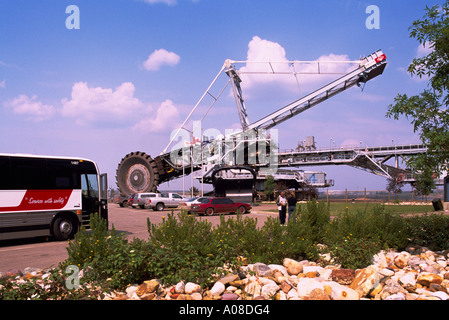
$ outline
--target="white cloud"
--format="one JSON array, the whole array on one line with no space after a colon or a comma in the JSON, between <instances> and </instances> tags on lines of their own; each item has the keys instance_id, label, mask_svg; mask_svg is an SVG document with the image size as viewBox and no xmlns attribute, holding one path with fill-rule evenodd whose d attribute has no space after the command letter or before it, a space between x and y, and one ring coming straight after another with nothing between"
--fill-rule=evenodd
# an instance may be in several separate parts
<instances>
[{"instance_id":1,"label":"white cloud","mask_svg":"<svg viewBox=\"0 0 449 320\"><path fill-rule=\"evenodd\" d=\"M243 89L251 89L258 85L271 84L279 84L284 90L295 91L308 91L316 88L319 84L334 78L340 74L347 72L355 66L349 63L336 63L336 61L341 62L350 61L347 55L341 55L333 54L323 55L314 61L305 63L288 63L289 59L287 57L285 49L278 43L263 39L255 35L248 45L247 62L245 66L239 69L241 76ZM290 73L288 74L278 74L280 73ZM295 77L292 73L297 73Z\"/></svg>"},{"instance_id":2,"label":"white cloud","mask_svg":"<svg viewBox=\"0 0 449 320\"><path fill-rule=\"evenodd\" d=\"M90 87L86 82L78 82L73 84L70 98L65 98L61 100L61 105L57 108L51 105L47 105L38 100L37 96L29 97L25 95L21 95L11 101L3 103L5 107L9 108L16 114L25 116L27 120L40 121L47 120L56 115L71 119L78 125L90 125L88 124L123 126L145 133L165 132L179 125L179 110L170 99L160 103L144 103L135 96L135 88L132 82L125 82L115 88Z\"/></svg>"},{"instance_id":3,"label":"white cloud","mask_svg":"<svg viewBox=\"0 0 449 320\"><path fill-rule=\"evenodd\" d=\"M162 102L157 111L141 120L133 127L133 131L134 130L146 133L151 132L160 132L175 128L178 123L179 112L177 108L172 101L168 99Z\"/></svg>"},{"instance_id":4,"label":"white cloud","mask_svg":"<svg viewBox=\"0 0 449 320\"><path fill-rule=\"evenodd\" d=\"M422 58L426 56L434 51L434 44L430 42L426 42L424 43L419 45L417 49L416 56L418 58Z\"/></svg>"},{"instance_id":5,"label":"white cloud","mask_svg":"<svg viewBox=\"0 0 449 320\"><path fill-rule=\"evenodd\" d=\"M259 84L271 83L277 81L285 82L286 77L277 75L268 75L273 71L272 68L277 72L289 72L290 68L287 61L285 49L278 43L262 39L258 36L254 36L248 45L247 62L245 66L239 69L243 82L243 86L248 89ZM271 64L259 62L272 62L276 62Z\"/></svg>"},{"instance_id":6,"label":"white cloud","mask_svg":"<svg viewBox=\"0 0 449 320\"><path fill-rule=\"evenodd\" d=\"M345 140L341 143L340 147L356 147L363 146L363 143L360 139L358 139L350 138ZM362 143L360 143L361 141Z\"/></svg>"},{"instance_id":7,"label":"white cloud","mask_svg":"<svg viewBox=\"0 0 449 320\"><path fill-rule=\"evenodd\" d=\"M162 66L166 65L170 66L174 66L179 63L180 59L179 55L173 52L170 52L164 49L159 49L151 53L148 58L143 64L143 66L146 70L151 71L155 71L159 70Z\"/></svg>"},{"instance_id":8,"label":"white cloud","mask_svg":"<svg viewBox=\"0 0 449 320\"><path fill-rule=\"evenodd\" d=\"M138 98L134 97L135 89L134 85L129 82L124 82L114 90L109 88L104 88L98 87L94 88L90 88L86 82L76 82L72 88L71 99L62 98L62 108L61 112L63 116L75 118L79 124L84 124L88 122L110 122L125 121L133 111L142 110L145 106Z\"/></svg>"},{"instance_id":9,"label":"white cloud","mask_svg":"<svg viewBox=\"0 0 449 320\"><path fill-rule=\"evenodd\" d=\"M3 79L0 83L0 88L5 88L6 86L6 79Z\"/></svg>"},{"instance_id":10,"label":"white cloud","mask_svg":"<svg viewBox=\"0 0 449 320\"><path fill-rule=\"evenodd\" d=\"M25 95L19 95L18 97L9 102L5 102L5 106L11 108L15 114L27 116L27 120L31 120L36 122L50 119L55 113L55 108L51 105L47 105L37 100L37 96L35 95L30 98Z\"/></svg>"},{"instance_id":11,"label":"white cloud","mask_svg":"<svg viewBox=\"0 0 449 320\"><path fill-rule=\"evenodd\" d=\"M416 50L416 59L420 59L425 57L434 51L434 44L430 42L426 42L424 43L419 45ZM420 77L416 75L415 75L411 77L414 81L419 82L428 81L430 77L428 75L424 75Z\"/></svg>"},{"instance_id":12,"label":"white cloud","mask_svg":"<svg viewBox=\"0 0 449 320\"><path fill-rule=\"evenodd\" d=\"M165 4L169 6L173 6L177 4L177 0L144 0L144 2L151 4L156 4L160 3ZM199 1L200 0L190 0L195 3Z\"/></svg>"},{"instance_id":13,"label":"white cloud","mask_svg":"<svg viewBox=\"0 0 449 320\"><path fill-rule=\"evenodd\" d=\"M144 2L151 4L163 3L168 5L170 6L175 5L177 4L177 0L144 0Z\"/></svg>"}]
</instances>

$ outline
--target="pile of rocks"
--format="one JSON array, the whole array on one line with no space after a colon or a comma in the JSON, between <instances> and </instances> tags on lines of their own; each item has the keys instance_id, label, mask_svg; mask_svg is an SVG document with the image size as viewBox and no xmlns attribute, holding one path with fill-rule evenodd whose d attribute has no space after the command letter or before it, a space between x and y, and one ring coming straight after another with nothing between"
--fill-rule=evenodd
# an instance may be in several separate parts
<instances>
[{"instance_id":1,"label":"pile of rocks","mask_svg":"<svg viewBox=\"0 0 449 320\"><path fill-rule=\"evenodd\" d=\"M335 266L322 267L308 260L298 261L286 258L281 265L258 263L246 266L237 274L230 274L220 279L209 289L202 289L200 285L189 282L180 282L174 286L164 287L156 280L146 281L139 285L129 286L125 292L114 292L105 294L105 299L131 299L198 300L264 300L268 299L285 300L358 300L362 299L385 300L449 300L449 251L435 253L424 248L415 249L410 247L408 251L398 252L381 252L373 257L374 263L367 268L356 270L339 268Z\"/></svg>"},{"instance_id":2,"label":"pile of rocks","mask_svg":"<svg viewBox=\"0 0 449 320\"><path fill-rule=\"evenodd\" d=\"M221 278L209 288L202 288L199 284L183 281L171 286L165 286L157 279L149 280L139 284L128 286L124 292L102 292L101 288L92 288L96 297L108 300L264 300L268 299L285 300L358 300L362 299L385 300L449 300L449 250L437 252L433 252L424 247L410 248L403 252L381 251L373 257L373 264L361 270L342 269L337 266L320 266L313 262L305 260L301 261L285 258L282 265L257 263L245 266L237 273L231 273ZM18 270L12 270L5 275L0 275L21 284L32 278L38 278L37 284L50 275L47 271L27 267L23 273Z\"/></svg>"}]
</instances>

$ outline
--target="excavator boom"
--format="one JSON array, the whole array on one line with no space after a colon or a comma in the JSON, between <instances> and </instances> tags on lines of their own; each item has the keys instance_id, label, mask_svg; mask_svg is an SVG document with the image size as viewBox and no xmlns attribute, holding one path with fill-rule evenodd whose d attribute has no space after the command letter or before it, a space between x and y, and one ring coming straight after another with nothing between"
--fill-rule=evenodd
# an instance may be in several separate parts
<instances>
[{"instance_id":1,"label":"excavator boom","mask_svg":"<svg viewBox=\"0 0 449 320\"><path fill-rule=\"evenodd\" d=\"M117 184L123 194L127 195L132 193L156 191L159 184L200 169L202 165L207 164L207 157L201 157L200 163L193 164L193 155L201 151L203 147L210 143L201 141L199 146L192 146L188 148L182 148L168 152L170 146L187 123L205 96L213 96L209 91L223 71L228 75L229 81L221 91L219 97L228 84L231 83L242 127L241 131L233 132L228 138L233 139L234 148L246 147L245 156L239 158L244 159L248 153L248 142L236 142L235 140L254 132L257 139L266 140L266 135L267 130L354 86L368 81L383 73L387 62L385 54L379 50L358 61L344 61L343 63L356 64L354 68L339 78L268 115L252 123L249 120L241 86L242 81L239 74L245 72L237 69L232 65L239 61L226 60L220 71L190 113L162 153L154 159L150 156L143 152L133 152L125 156L119 164L116 173ZM237 163L226 162L226 165L249 165L253 167L263 166L263 163ZM171 159L172 154L182 155L183 160L180 165ZM225 149L229 144L230 140L223 139L222 145L216 145L217 149ZM225 165L224 156L220 159L214 159L214 164ZM184 160L190 151L190 163ZM271 64L269 74L276 73ZM299 61L283 61L292 65ZM211 107L219 99L214 97ZM263 151L258 149L257 153ZM220 143L215 140L215 144ZM227 161L231 158L227 157Z\"/></svg>"}]
</instances>

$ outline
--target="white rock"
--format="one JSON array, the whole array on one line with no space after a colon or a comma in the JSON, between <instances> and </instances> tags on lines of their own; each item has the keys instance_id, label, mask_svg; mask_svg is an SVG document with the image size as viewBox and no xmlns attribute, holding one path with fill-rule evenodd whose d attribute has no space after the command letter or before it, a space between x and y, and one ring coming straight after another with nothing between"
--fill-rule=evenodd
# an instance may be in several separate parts
<instances>
[{"instance_id":1,"label":"white rock","mask_svg":"<svg viewBox=\"0 0 449 320\"><path fill-rule=\"evenodd\" d=\"M290 300L299 300L299 296L296 288L292 288L287 294L287 299Z\"/></svg>"},{"instance_id":2,"label":"white rock","mask_svg":"<svg viewBox=\"0 0 449 320\"><path fill-rule=\"evenodd\" d=\"M202 300L202 295L200 293L196 292L195 292L191 294L191 297L195 300Z\"/></svg>"},{"instance_id":3,"label":"white rock","mask_svg":"<svg viewBox=\"0 0 449 320\"><path fill-rule=\"evenodd\" d=\"M253 296L254 297L258 296L261 294L261 290L262 288L258 281L254 281L247 284L244 289L245 292Z\"/></svg>"},{"instance_id":4,"label":"white rock","mask_svg":"<svg viewBox=\"0 0 449 320\"><path fill-rule=\"evenodd\" d=\"M286 258L283 261L283 265L287 270L287 272L291 275L296 275L303 271L303 265L302 263L292 259Z\"/></svg>"},{"instance_id":5,"label":"white rock","mask_svg":"<svg viewBox=\"0 0 449 320\"><path fill-rule=\"evenodd\" d=\"M263 285L261 286L270 285L277 285L276 282L268 278L261 278L260 280L259 278L259 282Z\"/></svg>"},{"instance_id":6,"label":"white rock","mask_svg":"<svg viewBox=\"0 0 449 320\"><path fill-rule=\"evenodd\" d=\"M411 272L408 272L403 276L399 278L399 282L404 286L415 286L416 284L416 282L415 273Z\"/></svg>"},{"instance_id":7,"label":"white rock","mask_svg":"<svg viewBox=\"0 0 449 320\"><path fill-rule=\"evenodd\" d=\"M298 285L299 279L297 276L289 276L287 280L296 287Z\"/></svg>"},{"instance_id":8,"label":"white rock","mask_svg":"<svg viewBox=\"0 0 449 320\"><path fill-rule=\"evenodd\" d=\"M380 275L385 276L392 276L396 273L393 270L385 268L384 268L380 270L379 273Z\"/></svg>"},{"instance_id":9,"label":"white rock","mask_svg":"<svg viewBox=\"0 0 449 320\"><path fill-rule=\"evenodd\" d=\"M388 265L386 258L385 252L384 251L380 251L380 252L373 256L373 263L379 266L379 268L386 268Z\"/></svg>"},{"instance_id":10,"label":"white rock","mask_svg":"<svg viewBox=\"0 0 449 320\"><path fill-rule=\"evenodd\" d=\"M321 274L324 270L324 268L319 266L303 266L303 273L306 274L310 272L318 272L316 273Z\"/></svg>"},{"instance_id":11,"label":"white rock","mask_svg":"<svg viewBox=\"0 0 449 320\"><path fill-rule=\"evenodd\" d=\"M444 268L447 267L447 262L444 260L438 260L435 262Z\"/></svg>"},{"instance_id":12,"label":"white rock","mask_svg":"<svg viewBox=\"0 0 449 320\"><path fill-rule=\"evenodd\" d=\"M356 291L346 286L340 284L334 281L325 281L327 282L323 282L324 286L330 287L331 289L331 298L334 300L359 300L360 298L359 293Z\"/></svg>"},{"instance_id":13,"label":"white rock","mask_svg":"<svg viewBox=\"0 0 449 320\"><path fill-rule=\"evenodd\" d=\"M428 289L422 288L418 288L414 290L417 292L415 293L422 295L429 296L433 293L432 292L427 290Z\"/></svg>"},{"instance_id":14,"label":"white rock","mask_svg":"<svg viewBox=\"0 0 449 320\"><path fill-rule=\"evenodd\" d=\"M175 293L179 294L183 294L185 290L185 284L182 280L181 282L177 283L175 287Z\"/></svg>"},{"instance_id":15,"label":"white rock","mask_svg":"<svg viewBox=\"0 0 449 320\"><path fill-rule=\"evenodd\" d=\"M138 287L137 285L133 285L128 287L127 287L125 291L126 291L126 294L130 297L137 291Z\"/></svg>"},{"instance_id":16,"label":"white rock","mask_svg":"<svg viewBox=\"0 0 449 320\"><path fill-rule=\"evenodd\" d=\"M284 258L283 262L283 266L286 268L288 268L288 267L291 263L295 261L295 260L288 258Z\"/></svg>"},{"instance_id":17,"label":"white rock","mask_svg":"<svg viewBox=\"0 0 449 320\"><path fill-rule=\"evenodd\" d=\"M331 280L332 269L325 269L325 267L322 271L322 272L319 273L320 277L324 279L325 280Z\"/></svg>"},{"instance_id":18,"label":"white rock","mask_svg":"<svg viewBox=\"0 0 449 320\"><path fill-rule=\"evenodd\" d=\"M309 295L311 291L317 288L324 290L324 288L323 283L318 281L314 278L300 278L297 287L298 296L301 298L305 297Z\"/></svg>"},{"instance_id":19,"label":"white rock","mask_svg":"<svg viewBox=\"0 0 449 320\"><path fill-rule=\"evenodd\" d=\"M224 284L220 282L216 282L212 288L211 287L210 293L213 295L221 295L225 290L225 286Z\"/></svg>"},{"instance_id":20,"label":"white rock","mask_svg":"<svg viewBox=\"0 0 449 320\"><path fill-rule=\"evenodd\" d=\"M405 294L401 292L391 295L384 299L385 300L405 300Z\"/></svg>"},{"instance_id":21,"label":"white rock","mask_svg":"<svg viewBox=\"0 0 449 320\"><path fill-rule=\"evenodd\" d=\"M277 291L279 291L280 288L279 287L276 283L270 283L263 286L261 291L261 295L267 298L270 298L276 295Z\"/></svg>"},{"instance_id":22,"label":"white rock","mask_svg":"<svg viewBox=\"0 0 449 320\"><path fill-rule=\"evenodd\" d=\"M279 300L287 300L287 296L283 291L279 291Z\"/></svg>"},{"instance_id":23,"label":"white rock","mask_svg":"<svg viewBox=\"0 0 449 320\"><path fill-rule=\"evenodd\" d=\"M446 293L442 291L438 291L436 292L432 292L431 295L432 296L439 298L441 300L449 300L449 295Z\"/></svg>"},{"instance_id":24,"label":"white rock","mask_svg":"<svg viewBox=\"0 0 449 320\"><path fill-rule=\"evenodd\" d=\"M271 268L271 269L280 271L285 277L288 277L289 275L287 271L287 268L281 265L275 264L270 264L267 266Z\"/></svg>"},{"instance_id":25,"label":"white rock","mask_svg":"<svg viewBox=\"0 0 449 320\"><path fill-rule=\"evenodd\" d=\"M259 278L260 277L254 276L250 276L246 279L248 279L248 282L257 282Z\"/></svg>"},{"instance_id":26,"label":"white rock","mask_svg":"<svg viewBox=\"0 0 449 320\"><path fill-rule=\"evenodd\" d=\"M233 292L237 290L238 288L234 286L228 286L226 289L226 291L231 292Z\"/></svg>"},{"instance_id":27,"label":"white rock","mask_svg":"<svg viewBox=\"0 0 449 320\"><path fill-rule=\"evenodd\" d=\"M184 290L186 294L191 294L197 292L201 292L202 289L200 285L190 282L189 282L185 285L185 289Z\"/></svg>"}]
</instances>

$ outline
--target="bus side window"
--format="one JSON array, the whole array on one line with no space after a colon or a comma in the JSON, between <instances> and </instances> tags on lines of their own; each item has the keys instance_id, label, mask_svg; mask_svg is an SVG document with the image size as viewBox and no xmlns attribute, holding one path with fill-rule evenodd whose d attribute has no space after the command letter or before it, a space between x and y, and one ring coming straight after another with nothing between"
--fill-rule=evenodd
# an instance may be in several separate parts
<instances>
[{"instance_id":1,"label":"bus side window","mask_svg":"<svg viewBox=\"0 0 449 320\"><path fill-rule=\"evenodd\" d=\"M97 198L99 197L99 193L98 176L95 174L87 174L87 179L89 183L90 195L93 197Z\"/></svg>"},{"instance_id":2,"label":"bus side window","mask_svg":"<svg viewBox=\"0 0 449 320\"><path fill-rule=\"evenodd\" d=\"M85 174L82 174L81 177L81 183L82 195L86 197L89 195L89 190L87 182L87 178Z\"/></svg>"},{"instance_id":3,"label":"bus side window","mask_svg":"<svg viewBox=\"0 0 449 320\"><path fill-rule=\"evenodd\" d=\"M82 174L81 177L81 181L82 195L88 197L93 197L97 198L99 193L98 185L97 176L96 174Z\"/></svg>"},{"instance_id":4,"label":"bus side window","mask_svg":"<svg viewBox=\"0 0 449 320\"><path fill-rule=\"evenodd\" d=\"M8 157L1 157L0 160L0 190L4 190L13 189L11 175L11 168Z\"/></svg>"}]
</instances>

